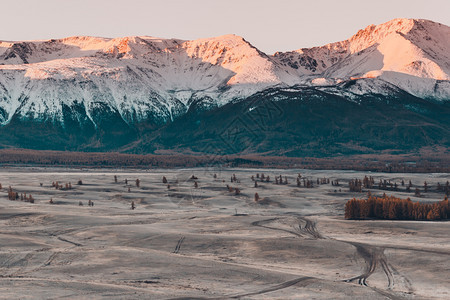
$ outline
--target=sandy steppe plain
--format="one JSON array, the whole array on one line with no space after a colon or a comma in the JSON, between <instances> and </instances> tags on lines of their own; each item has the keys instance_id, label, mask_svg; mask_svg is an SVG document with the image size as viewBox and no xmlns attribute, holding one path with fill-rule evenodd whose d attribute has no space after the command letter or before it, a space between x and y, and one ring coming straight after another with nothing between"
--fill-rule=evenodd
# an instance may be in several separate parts
<instances>
[{"instance_id":1,"label":"sandy steppe plain","mask_svg":"<svg viewBox=\"0 0 450 300\"><path fill-rule=\"evenodd\" d=\"M450 299L450 222L402 221L385 221L381 220L351 221L344 219L344 203L352 197L365 197L365 193L350 193L347 181L367 175L399 182L403 179L419 186L426 180L431 186L431 191L419 198L403 190L386 193L422 202L443 200L444 195L434 191L437 182L443 183L450 179L450 174L396 174L341 171L225 169L217 170L200 169L166 170L93 170L21 168L2 168L0 172L0 183L4 186L0 193L0 299L312 299ZM340 187L323 184L310 189L296 186L295 179L298 173L309 179L324 178L340 181ZM6 199L8 185L20 192L31 193L36 200L34 204ZM250 176L262 173L271 177L271 183L262 182L255 188ZM280 174L288 177L289 185L274 185L274 176ZM61 184L71 182L73 190L57 190L50 185L57 181ZM227 191L226 184L241 189L239 196ZM230 183L231 174L235 174L240 183ZM253 202L256 191L262 199L257 203ZM194 187L193 173L198 179L198 188ZM384 191L374 189L371 193L381 195ZM171 186L161 183L164 175ZM134 184L138 177L141 183L139 189ZM137 205L135 210L129 209L132 201ZM89 200L95 201L93 208L87 205ZM75 185L80 178L84 185ZM118 176L118 183L114 183L114 175ZM51 197L55 204L48 204Z\"/></svg>"}]
</instances>

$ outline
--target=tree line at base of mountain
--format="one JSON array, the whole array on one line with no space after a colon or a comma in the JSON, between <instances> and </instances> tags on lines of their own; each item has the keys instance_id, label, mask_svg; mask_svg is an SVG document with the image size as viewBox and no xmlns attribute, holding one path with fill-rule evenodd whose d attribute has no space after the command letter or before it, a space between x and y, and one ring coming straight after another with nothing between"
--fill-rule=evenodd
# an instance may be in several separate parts
<instances>
[{"instance_id":1,"label":"tree line at base of mountain","mask_svg":"<svg viewBox=\"0 0 450 300\"><path fill-rule=\"evenodd\" d=\"M204 167L211 169L218 169L226 167L273 168L297 168L331 170L352 170L382 172L424 173L437 172L450 172L450 154L444 151L439 153L408 155L389 155L385 154L373 155L338 156L325 158L309 157L263 156L258 154L238 155L226 155L222 156L211 154L188 155L184 154L149 154L143 155L112 152L81 152L45 151L22 149L0 149L0 166L17 165L33 166L115 168L119 167L140 168L151 168Z\"/></svg>"},{"instance_id":2,"label":"tree line at base of mountain","mask_svg":"<svg viewBox=\"0 0 450 300\"><path fill-rule=\"evenodd\" d=\"M368 199L358 199L354 198L348 201L345 206L345 219L374 219L397 220L445 220L450 218L450 204L447 197L441 201L433 203L428 203L412 202L409 198L403 199L392 196L388 196L385 194L381 197L376 197L369 194Z\"/></svg>"}]
</instances>

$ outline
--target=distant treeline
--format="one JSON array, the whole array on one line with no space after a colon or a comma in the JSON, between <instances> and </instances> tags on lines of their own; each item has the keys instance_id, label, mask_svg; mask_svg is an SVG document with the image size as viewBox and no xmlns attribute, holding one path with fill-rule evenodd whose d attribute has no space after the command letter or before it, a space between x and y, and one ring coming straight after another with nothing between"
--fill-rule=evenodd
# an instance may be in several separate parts
<instances>
[{"instance_id":1,"label":"distant treeline","mask_svg":"<svg viewBox=\"0 0 450 300\"><path fill-rule=\"evenodd\" d=\"M113 168L117 167L140 168L172 168L207 167L212 169L224 167L284 168L295 168L337 170L358 170L363 171L424 173L431 172L450 172L450 155L445 153L437 156L429 155L406 156L394 155L364 155L323 158L305 157L291 157L248 155L230 155L220 156L212 154L195 155L175 154L158 155L154 154L143 155L108 152L102 153L82 152L45 151L18 149L0 149L0 165L11 165L77 167Z\"/></svg>"},{"instance_id":2,"label":"distant treeline","mask_svg":"<svg viewBox=\"0 0 450 300\"><path fill-rule=\"evenodd\" d=\"M444 220L450 218L450 205L447 197L442 201L430 204L431 203L425 203L413 202L409 199L403 199L392 196L375 197L370 195L367 199L352 199L347 202L345 206L345 219L375 219L398 220Z\"/></svg>"}]
</instances>

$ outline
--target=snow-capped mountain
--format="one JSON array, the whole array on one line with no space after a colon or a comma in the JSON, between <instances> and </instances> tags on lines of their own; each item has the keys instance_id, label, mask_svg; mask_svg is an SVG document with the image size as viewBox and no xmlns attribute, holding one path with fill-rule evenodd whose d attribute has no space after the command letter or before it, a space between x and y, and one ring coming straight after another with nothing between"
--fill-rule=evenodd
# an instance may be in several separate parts
<instances>
[{"instance_id":1,"label":"snow-capped mountain","mask_svg":"<svg viewBox=\"0 0 450 300\"><path fill-rule=\"evenodd\" d=\"M414 95L421 97L434 98L446 100L450 99L450 27L427 20L405 19L395 19L380 25L370 25L347 40L308 49L300 49L296 51L275 54L276 58L285 66L290 66L295 69L299 75L311 74L320 74L323 82L333 82L355 78L378 78L394 84Z\"/></svg>"},{"instance_id":2,"label":"snow-capped mountain","mask_svg":"<svg viewBox=\"0 0 450 300\"><path fill-rule=\"evenodd\" d=\"M81 131L89 128L93 130L119 123L123 126L133 128L138 123L149 122L157 127L172 121L193 109L210 110L247 99L268 89L311 88L342 97L352 101L364 95L381 95L388 96L393 92L406 92L416 97L445 103L450 99L450 27L427 20L405 19L395 19L384 24L368 26L347 40L312 48L267 55L254 47L242 37L231 35L189 41L141 36L118 38L74 37L51 40L15 42L0 41L0 128L18 122L39 122L47 124L56 124L64 129L77 123Z\"/></svg>"},{"instance_id":3,"label":"snow-capped mountain","mask_svg":"<svg viewBox=\"0 0 450 300\"><path fill-rule=\"evenodd\" d=\"M58 40L23 42L1 42L0 47L0 93L2 100L0 104L0 122L6 123L16 114L37 119L53 118L62 121L62 105L72 106L75 102L82 103L88 116L97 105L105 105L118 112L126 122L142 121L146 119L149 113L166 121L186 111L192 100L207 97L214 99L217 105L221 105L234 98L244 98L269 86L283 82L277 76L277 67L271 58L256 49L242 38L234 35L226 35L221 37L191 41L169 40L147 37L132 37L113 39L86 37L75 37Z\"/></svg>"}]
</instances>

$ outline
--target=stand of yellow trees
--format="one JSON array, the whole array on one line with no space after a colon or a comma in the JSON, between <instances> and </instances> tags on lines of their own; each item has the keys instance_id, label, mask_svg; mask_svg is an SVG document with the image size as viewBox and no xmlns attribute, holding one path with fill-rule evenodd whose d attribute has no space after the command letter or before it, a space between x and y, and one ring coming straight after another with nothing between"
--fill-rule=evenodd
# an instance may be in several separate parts
<instances>
[{"instance_id":1,"label":"stand of yellow trees","mask_svg":"<svg viewBox=\"0 0 450 300\"><path fill-rule=\"evenodd\" d=\"M444 220L450 218L450 205L447 197L442 201L434 203L425 203L413 202L409 199L404 199L383 195L383 197L376 197L369 195L368 199L356 199L354 198L348 201L345 206L345 219L368 219L372 218L377 219L400 220Z\"/></svg>"}]
</instances>

